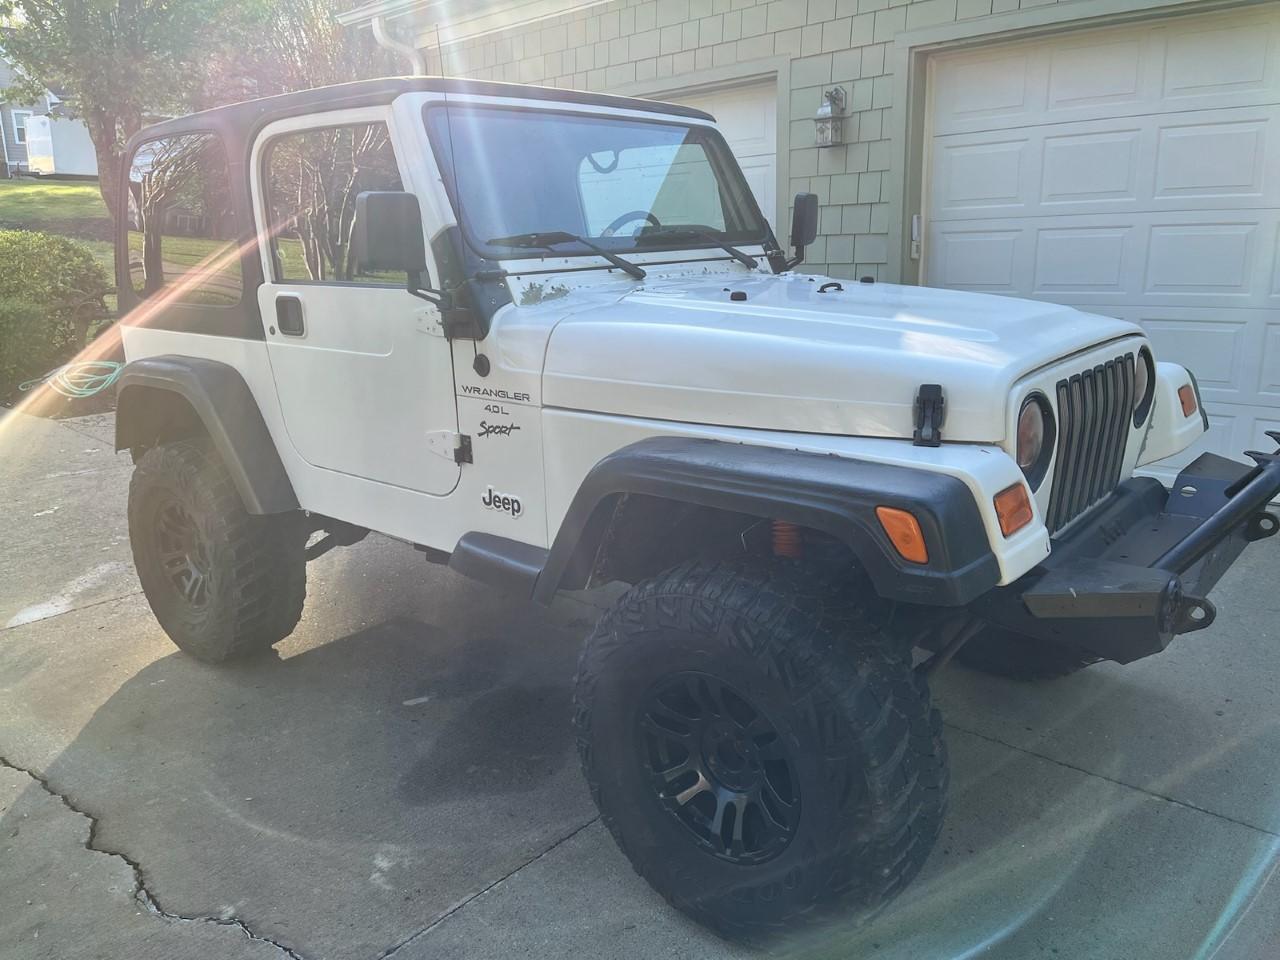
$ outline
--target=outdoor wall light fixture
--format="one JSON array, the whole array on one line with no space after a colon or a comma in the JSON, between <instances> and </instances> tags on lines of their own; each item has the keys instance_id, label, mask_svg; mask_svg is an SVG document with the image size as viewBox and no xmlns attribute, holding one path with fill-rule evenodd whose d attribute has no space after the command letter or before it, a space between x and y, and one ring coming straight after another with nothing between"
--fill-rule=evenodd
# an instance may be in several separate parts
<instances>
[{"instance_id":1,"label":"outdoor wall light fixture","mask_svg":"<svg viewBox=\"0 0 1280 960\"><path fill-rule=\"evenodd\" d=\"M843 117L846 101L845 91L840 87L835 87L822 93L822 101L814 116L816 131L816 146L821 147L829 147L841 144L843 136Z\"/></svg>"}]
</instances>

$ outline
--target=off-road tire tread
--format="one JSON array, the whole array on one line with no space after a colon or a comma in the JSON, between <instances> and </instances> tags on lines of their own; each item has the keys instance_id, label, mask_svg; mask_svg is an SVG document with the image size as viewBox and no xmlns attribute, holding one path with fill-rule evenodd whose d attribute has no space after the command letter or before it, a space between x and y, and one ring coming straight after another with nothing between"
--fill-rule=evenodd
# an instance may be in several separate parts
<instances>
[{"instance_id":1,"label":"off-road tire tread","mask_svg":"<svg viewBox=\"0 0 1280 960\"><path fill-rule=\"evenodd\" d=\"M750 940L825 917L833 905L870 914L891 900L919 871L938 837L945 813L949 771L940 713L932 707L925 679L911 668L911 653L865 616L861 595L793 562L714 562L689 561L630 589L600 620L580 656L575 697L575 726L582 769L604 823L637 872L678 909L727 936ZM841 759L846 784L865 778L867 792L860 805L846 792L844 813L831 838L831 856L804 868L827 870L815 896L789 903L767 916L729 894L711 899L684 897L667 886L663 859L632 848L618 813L604 805L591 741L594 685L612 656L641 632L660 626L715 636L777 675L794 678L794 702L838 720L838 736L853 747Z\"/></svg>"},{"instance_id":2,"label":"off-road tire tread","mask_svg":"<svg viewBox=\"0 0 1280 960\"><path fill-rule=\"evenodd\" d=\"M261 653L290 634L301 618L306 594L306 532L301 513L257 516L248 514L227 468L207 438L192 438L161 444L148 449L137 462L130 485L129 510L131 541L136 568L144 570L144 533L137 515L153 483L176 489L194 511L199 511L209 534L225 546L223 555L232 558L231 564L219 572L219 584L226 594L218 599L222 613L212 629L201 637L169 635L180 648L198 658L212 663Z\"/></svg>"}]
</instances>

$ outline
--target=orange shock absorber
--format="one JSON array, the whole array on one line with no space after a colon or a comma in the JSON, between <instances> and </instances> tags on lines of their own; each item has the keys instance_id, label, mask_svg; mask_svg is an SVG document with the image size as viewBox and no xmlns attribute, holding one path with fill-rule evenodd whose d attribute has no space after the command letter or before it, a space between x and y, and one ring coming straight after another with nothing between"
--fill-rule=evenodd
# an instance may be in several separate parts
<instances>
[{"instance_id":1,"label":"orange shock absorber","mask_svg":"<svg viewBox=\"0 0 1280 960\"><path fill-rule=\"evenodd\" d=\"M775 556L793 559L801 559L803 555L803 545L800 528L790 522L779 520L772 520L772 548Z\"/></svg>"}]
</instances>

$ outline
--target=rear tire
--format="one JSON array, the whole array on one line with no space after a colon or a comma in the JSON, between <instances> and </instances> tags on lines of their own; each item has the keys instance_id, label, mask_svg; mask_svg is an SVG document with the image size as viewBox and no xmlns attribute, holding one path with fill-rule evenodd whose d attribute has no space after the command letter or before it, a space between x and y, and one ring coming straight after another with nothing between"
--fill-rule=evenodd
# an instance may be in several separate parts
<instances>
[{"instance_id":1,"label":"rear tire","mask_svg":"<svg viewBox=\"0 0 1280 960\"><path fill-rule=\"evenodd\" d=\"M858 607L800 566L788 563L761 565L690 562L630 589L601 620L582 653L575 697L578 744L584 773L606 826L640 875L677 908L730 937L759 936L838 907L869 912L894 898L919 871L941 830L949 771L939 712L932 708L924 679L911 668L910 652L858 615Z\"/></svg>"},{"instance_id":2,"label":"rear tire","mask_svg":"<svg viewBox=\"0 0 1280 960\"><path fill-rule=\"evenodd\" d=\"M229 472L206 437L161 444L148 450L137 462L130 485L128 515L132 552L142 588L160 625L179 648L198 659L214 663L263 651L290 634L300 618L305 597L305 550L308 531L301 513L255 516L247 514Z\"/></svg>"},{"instance_id":3,"label":"rear tire","mask_svg":"<svg viewBox=\"0 0 1280 960\"><path fill-rule=\"evenodd\" d=\"M1057 679L1078 671L1096 662L1100 659L1070 648L995 627L988 627L965 643L955 655L956 661L967 667L984 673L1019 680L1032 681Z\"/></svg>"}]
</instances>

